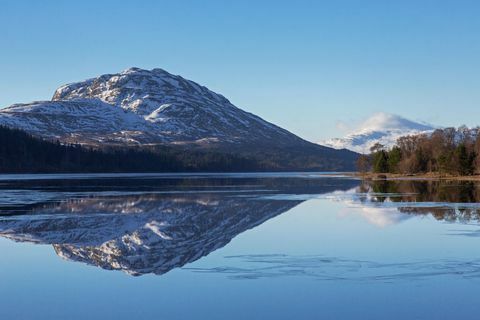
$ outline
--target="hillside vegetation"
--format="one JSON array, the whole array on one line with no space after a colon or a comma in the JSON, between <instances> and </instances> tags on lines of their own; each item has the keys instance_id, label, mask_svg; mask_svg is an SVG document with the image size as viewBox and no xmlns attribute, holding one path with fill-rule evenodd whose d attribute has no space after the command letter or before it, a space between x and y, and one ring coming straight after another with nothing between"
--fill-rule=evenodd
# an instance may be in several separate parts
<instances>
[{"instance_id":1,"label":"hillside vegetation","mask_svg":"<svg viewBox=\"0 0 480 320\"><path fill-rule=\"evenodd\" d=\"M329 153L319 149L319 155L313 155L300 147L287 150L273 150L244 153L240 151L222 152L215 150L202 150L167 146L141 147L116 147L108 146L95 148L82 146L78 144L68 144L40 139L21 130L0 126L0 173L52 173L75 172L237 172L260 171L317 171L353 168L356 154L352 153L350 159L342 161L329 158Z\"/></svg>"}]
</instances>

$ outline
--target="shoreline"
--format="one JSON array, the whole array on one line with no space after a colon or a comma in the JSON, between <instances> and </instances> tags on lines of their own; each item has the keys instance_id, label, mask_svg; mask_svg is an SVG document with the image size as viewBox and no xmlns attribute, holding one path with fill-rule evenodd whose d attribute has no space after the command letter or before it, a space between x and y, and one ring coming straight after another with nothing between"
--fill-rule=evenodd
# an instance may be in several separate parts
<instances>
[{"instance_id":1,"label":"shoreline","mask_svg":"<svg viewBox=\"0 0 480 320\"><path fill-rule=\"evenodd\" d=\"M357 172L352 174L353 177L359 178L363 180L440 180L463 181L480 181L480 175L463 176L435 173L413 174L404 174L382 173L361 173Z\"/></svg>"}]
</instances>

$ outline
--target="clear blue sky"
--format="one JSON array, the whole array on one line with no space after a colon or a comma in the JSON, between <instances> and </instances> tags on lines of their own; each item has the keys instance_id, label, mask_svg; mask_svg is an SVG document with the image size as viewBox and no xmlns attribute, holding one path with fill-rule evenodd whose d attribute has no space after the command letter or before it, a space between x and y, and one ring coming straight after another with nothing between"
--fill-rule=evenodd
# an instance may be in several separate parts
<instances>
[{"instance_id":1,"label":"clear blue sky","mask_svg":"<svg viewBox=\"0 0 480 320\"><path fill-rule=\"evenodd\" d=\"M480 125L480 1L405 1L352 1L156 1L8 1L0 1L0 106L51 98L55 88L63 84L125 69L131 66L146 68L160 67L200 83L226 96L235 104L310 140L317 140L342 134L337 127L337 121L353 123L379 111L394 113L416 120L421 120L440 125Z\"/></svg>"}]
</instances>

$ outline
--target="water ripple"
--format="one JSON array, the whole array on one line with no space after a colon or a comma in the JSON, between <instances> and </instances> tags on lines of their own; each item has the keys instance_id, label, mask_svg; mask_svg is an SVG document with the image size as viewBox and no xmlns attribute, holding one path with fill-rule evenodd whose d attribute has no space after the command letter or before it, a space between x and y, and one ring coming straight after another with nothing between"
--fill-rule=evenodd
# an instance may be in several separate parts
<instances>
[{"instance_id":1,"label":"water ripple","mask_svg":"<svg viewBox=\"0 0 480 320\"><path fill-rule=\"evenodd\" d=\"M228 278L237 280L248 279L275 278L284 277L307 277L327 281L379 281L384 282L421 280L434 277L447 276L461 277L465 279L480 278L480 259L472 260L429 260L393 263L384 263L365 260L348 259L315 255L296 256L281 254L263 254L259 255L238 255L225 257L226 264L231 264L235 266L228 265L208 268L188 267L182 269L200 273L206 273L225 274Z\"/></svg>"}]
</instances>

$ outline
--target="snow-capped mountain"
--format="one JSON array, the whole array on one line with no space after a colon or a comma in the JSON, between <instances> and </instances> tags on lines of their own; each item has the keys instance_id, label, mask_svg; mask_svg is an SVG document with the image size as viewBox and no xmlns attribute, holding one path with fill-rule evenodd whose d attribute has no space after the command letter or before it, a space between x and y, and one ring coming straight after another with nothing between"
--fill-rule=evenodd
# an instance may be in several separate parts
<instances>
[{"instance_id":1,"label":"snow-capped mountain","mask_svg":"<svg viewBox=\"0 0 480 320\"><path fill-rule=\"evenodd\" d=\"M286 161L291 161L292 155L285 152L294 152L302 157L309 157L310 164L313 156L316 160L316 169L335 170L351 170L357 154L344 150L339 151L303 140L290 132L236 107L224 97L194 82L169 73L161 69L145 70L137 68L131 68L117 74L108 74L80 82L62 86L56 90L51 101L42 101L25 104L16 104L0 110L0 125L22 129L41 138L69 143L77 143L94 146L157 145L183 146L214 149L231 152L244 152L257 155L266 152L284 157Z\"/></svg>"},{"instance_id":2,"label":"snow-capped mountain","mask_svg":"<svg viewBox=\"0 0 480 320\"><path fill-rule=\"evenodd\" d=\"M377 142L387 147L391 147L396 144L397 139L403 136L430 133L435 129L435 127L425 123L414 122L397 115L385 113L377 113L365 121L356 129L348 134L343 138L334 138L320 142L320 144L337 149L346 149L361 153L369 153L372 146Z\"/></svg>"},{"instance_id":3,"label":"snow-capped mountain","mask_svg":"<svg viewBox=\"0 0 480 320\"><path fill-rule=\"evenodd\" d=\"M234 106L225 98L193 82L171 74L161 69L146 70L131 68L117 74L110 74L60 87L54 94L52 101L35 102L28 104L19 104L0 110L0 123L10 126L20 128L42 137L86 144L133 144L166 143L180 144L191 143L203 145L211 143L240 143L246 140L250 142L265 142L274 140L280 143L291 143L300 139L284 130Z\"/></svg>"},{"instance_id":4,"label":"snow-capped mountain","mask_svg":"<svg viewBox=\"0 0 480 320\"><path fill-rule=\"evenodd\" d=\"M171 74L161 69L146 70L131 68L117 74L110 74L60 87L54 94L52 101L35 102L28 104L19 104L0 110L0 123L6 125L23 129L39 136L81 143L130 143L134 144L157 143L192 143L205 144L219 142L240 142L246 139L263 141L272 139L282 142L299 139L288 132L234 106L225 98L193 82Z\"/></svg>"}]
</instances>

